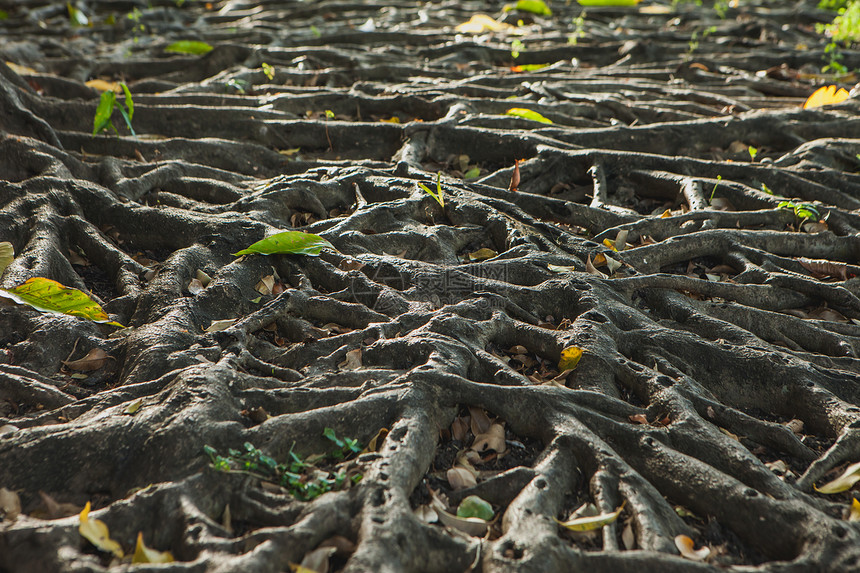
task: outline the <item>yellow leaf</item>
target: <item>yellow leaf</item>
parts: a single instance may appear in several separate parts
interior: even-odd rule
[[[624,504],[614,512],[606,513],[594,516],[583,517],[577,518],[564,522],[556,519],[557,523],[571,531],[580,531],[578,532],[590,531],[601,528],[616,521],[620,514],[624,508]]]
[[[860,501],[854,498],[850,509],[850,513],[847,521],[860,521]]]
[[[6,61],[7,66],[14,71],[17,75],[37,75],[39,72],[32,68],[16,64],[10,61]]]
[[[820,488],[814,488],[817,492],[825,494],[833,494],[843,492],[852,488],[856,482],[860,481],[860,463],[855,463],[846,468],[844,472],[836,479],[824,485]]]
[[[169,563],[174,562],[174,558],[169,551],[162,552],[147,547],[143,541],[143,533],[139,532],[135,551],[132,560],[132,564],[141,563]]]
[[[99,520],[89,518],[89,514],[91,505],[88,501],[86,505],[79,515],[80,522],[79,531],[81,535],[99,549],[106,552],[110,552],[121,558],[125,555],[119,543],[110,539],[108,527],[105,523]]]
[[[694,549],[695,545],[692,539],[685,535],[677,535],[674,540],[677,548],[682,556],[688,559],[696,561],[704,561],[710,554],[710,549],[707,547],[703,547],[698,550]]]
[[[849,92],[843,88],[838,88],[834,85],[821,87],[810,95],[803,105],[803,109],[814,108],[839,103],[845,100],[849,97]]]
[[[614,242],[609,239],[604,239],[603,242],[604,245],[612,250],[617,252],[617,249]]]
[[[480,34],[486,31],[490,31],[515,30],[516,28],[509,24],[499,22],[487,15],[483,14],[476,14],[471,17],[469,21],[458,25],[455,29],[458,33],[476,34]]]
[[[382,117],[379,121],[381,122],[398,124],[401,123],[399,117],[395,116],[393,116],[387,119],[383,118]]]
[[[583,349],[576,346],[571,346],[566,348],[561,352],[561,356],[558,365],[559,371],[572,370],[575,368],[580,360],[583,353]]]
[[[143,403],[143,399],[141,398],[129,404],[123,411],[123,414],[134,415],[141,407]]]
[[[84,83],[89,87],[95,89],[100,92],[104,92],[111,91],[121,93],[122,89],[119,82],[110,82],[100,79],[93,79]]]
[[[291,156],[296,154],[300,152],[300,148],[289,148],[291,149],[278,150],[278,153],[287,156]]]
[[[497,252],[489,248],[482,248],[478,250],[467,255],[467,258],[472,261],[483,261],[497,256]]]
[[[667,218],[672,216],[672,213],[670,209],[666,209],[660,216],[660,218]]]

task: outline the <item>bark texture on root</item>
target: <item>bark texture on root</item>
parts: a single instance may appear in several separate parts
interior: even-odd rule
[[[338,535],[355,545],[331,558],[334,571],[701,571],[853,571],[860,567],[860,529],[846,519],[851,493],[825,497],[813,488],[860,458],[860,152],[858,100],[808,111],[798,107],[814,87],[798,70],[819,67],[825,41],[807,26],[829,18],[810,1],[775,7],[745,1],[721,18],[709,7],[656,16],[620,8],[588,9],[559,4],[551,17],[507,14],[527,31],[515,62],[505,33],[456,37],[452,26],[489,7],[481,4],[241,2],[155,2],[106,22],[118,4],[99,0],[86,4],[92,27],[72,28],[62,4],[30,0],[7,6],[3,29],[0,64],[0,239],[14,246],[15,258],[0,278],[5,289],[41,276],[90,293],[126,330],[8,305],[0,306],[0,465],[0,486],[19,494],[24,515],[0,522],[0,571],[103,571],[120,566],[80,537],[77,516],[43,520],[39,493],[78,507],[88,501],[126,551],[141,531],[149,546],[174,553],[171,571],[283,571]],[[382,427],[390,430],[378,449],[348,462],[362,477],[358,485],[301,502],[255,477],[213,470],[203,446],[222,452],[249,443],[278,461],[327,452],[326,427],[366,445]],[[452,423],[470,414],[469,407],[505,425],[507,455],[481,464],[477,486],[452,492],[444,475],[466,444],[453,438]],[[482,539],[416,517],[433,489],[455,504],[473,493],[492,503],[498,518]],[[133,137],[115,113],[119,134],[90,135],[99,93],[83,83],[94,78],[128,83],[134,98]],[[319,257],[232,255],[267,235],[290,228],[321,234],[337,248]],[[625,504],[619,520],[590,535],[570,536],[555,523],[588,501],[605,513]],[[111,359],[82,379],[63,364],[104,349]],[[682,559],[673,540],[680,534],[712,549],[707,563]],[[165,46],[192,36],[215,46],[202,57],[165,53]],[[560,376],[558,358],[571,345],[585,350],[576,370]],[[511,107],[529,108],[553,120],[549,125],[504,114]],[[801,220],[784,202],[813,205],[822,221]],[[433,187],[440,171],[444,207],[416,184]],[[269,275],[283,287],[261,295],[258,283]],[[212,279],[206,288],[188,290],[200,270]],[[858,68],[860,54],[845,48],[842,64]],[[238,319],[224,331],[206,332],[215,320]],[[538,71],[511,71],[521,64],[550,64]]]

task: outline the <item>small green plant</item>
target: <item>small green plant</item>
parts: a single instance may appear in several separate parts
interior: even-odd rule
[[[820,9],[833,11],[837,11],[840,9],[845,7],[848,1],[849,0],[820,0],[818,7]]]
[[[422,183],[419,182],[418,184],[421,188],[423,190],[432,197],[444,208],[444,198],[442,193],[440,176],[441,178],[441,172],[437,172],[436,185],[436,191],[435,193],[428,187]]]
[[[125,16],[134,23],[133,29],[135,36],[139,32],[145,32],[145,26],[140,21],[142,16],[142,12],[135,6],[132,11]]]
[[[716,13],[720,19],[725,19],[729,6],[728,0],[716,0],[714,4],[714,9]]]
[[[843,6],[837,9],[837,15],[830,24],[817,24],[816,29],[818,33],[823,33],[830,37],[834,42],[843,42],[847,44],[856,42],[860,42],[860,0],[848,0]]]
[[[750,156],[752,162],[754,162],[758,152],[758,149],[752,146],[748,146],[748,152]]]
[[[774,195],[774,193],[765,183],[761,183],[761,191],[765,193],[770,195]]]
[[[264,62],[260,65],[264,74],[270,81],[274,79],[275,75],[275,71],[274,67]]]
[[[782,201],[776,206],[780,209],[789,209],[793,211],[797,219],[801,221],[801,222],[810,219],[816,221],[820,220],[821,216],[818,210],[814,205],[807,203],[797,203],[789,201]]]
[[[340,490],[357,483],[363,478],[359,473],[348,473],[342,468],[335,471],[327,471],[314,465],[324,461],[345,460],[359,453],[362,449],[357,440],[349,438],[338,438],[332,428],[325,428],[323,435],[334,443],[338,448],[324,455],[309,456],[304,459],[291,449],[288,455],[288,462],[279,463],[247,441],[243,446],[243,450],[229,449],[227,456],[221,456],[213,447],[206,445],[203,449],[210,459],[212,469],[227,473],[244,473],[261,479],[274,481],[286,489],[292,496],[301,501],[309,501],[328,491]]]
[[[94,117],[94,121],[93,136],[110,129],[118,135],[117,131],[111,120],[112,115],[115,109],[120,112],[128,128],[132,135],[137,136],[132,126],[132,121],[134,113],[134,106],[132,96],[129,89],[125,83],[119,83],[125,95],[124,104],[116,98],[116,93],[110,90],[103,92]]]
[[[714,186],[710,195],[709,200],[709,204],[713,201],[716,191],[719,185],[719,183],[722,179],[722,175],[717,175],[717,179],[718,181]]]
[[[322,35],[319,29],[315,25],[311,25],[310,28],[311,33],[315,36],[315,37],[320,38]]]
[[[832,41],[824,47],[824,54],[822,58],[826,63],[826,65],[822,67],[822,73],[826,73],[830,71],[840,74],[846,74],[848,71],[847,67],[840,62],[843,58],[839,45],[834,41]]]
[[[584,28],[587,14],[586,11],[582,11],[573,21],[574,29],[572,34],[568,38],[568,43],[573,45],[577,44],[579,40],[585,36],[585,32]]]
[[[699,35],[698,31],[694,30],[691,35],[691,38],[688,43],[689,47],[688,54],[691,55],[698,49],[699,45]],[[706,38],[717,31],[717,26],[711,26],[702,31],[701,40],[707,39]]]
[[[241,79],[230,79],[224,84],[229,88],[233,88],[241,94],[245,94],[249,86],[249,82],[245,80]]]
[[[523,43],[517,37],[511,42],[511,52],[512,58],[517,59],[522,51],[525,51],[525,47]]]

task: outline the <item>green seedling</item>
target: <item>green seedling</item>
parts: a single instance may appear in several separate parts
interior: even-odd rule
[[[721,175],[717,175],[717,179],[718,181],[714,186],[712,190],[712,192],[709,198],[709,204],[713,201],[715,194],[716,191],[719,185],[719,183],[722,179]]]
[[[239,92],[240,94],[245,95],[246,91],[249,86],[249,82],[245,80],[241,79],[229,79],[225,84],[228,88],[232,88]]]
[[[437,172],[436,185],[436,190],[435,194],[432,190],[422,183],[419,182],[418,185],[428,194],[432,197],[444,208],[444,200],[441,187],[441,172]]]
[[[792,209],[796,218],[802,222],[808,220],[818,221],[821,217],[820,213],[814,205],[807,203],[796,203],[789,201],[782,201],[776,206],[780,209]]]
[[[568,43],[573,45],[577,44],[579,40],[585,37],[585,32],[584,28],[587,14],[584,10],[572,21],[574,28],[572,35],[568,37]]]
[[[752,162],[754,162],[757,154],[758,153],[758,149],[752,146],[748,146],[748,152],[750,156]]]
[[[315,36],[315,37],[320,38],[322,35],[319,29],[315,25],[311,25],[310,28],[311,33]]]
[[[94,124],[93,135],[111,129],[118,135],[117,131],[111,120],[112,115],[115,109],[119,111],[132,135],[137,136],[132,126],[132,121],[134,113],[134,106],[132,97],[130,91],[125,83],[119,83],[125,95],[124,104],[116,99],[116,93],[110,90],[102,93],[101,98],[94,117]]]
[[[522,41],[516,38],[511,42],[511,54],[513,59],[517,59],[522,51],[525,51],[525,47]]]
[[[275,75],[275,71],[274,67],[264,62],[260,65],[264,74],[270,81],[274,79]]]
[[[830,24],[820,24],[816,25],[817,32],[826,34],[835,42],[843,42],[847,44],[860,41],[860,0],[849,0],[845,5],[837,9],[838,14]]]
[[[209,456],[212,469],[227,473],[241,473],[277,483],[286,489],[292,496],[301,501],[309,501],[326,492],[344,489],[349,485],[358,483],[362,478],[361,474],[356,473],[349,475],[343,468],[334,472],[321,469],[314,464],[324,461],[333,461],[347,459],[361,452],[361,447],[355,439],[347,438],[339,439],[331,428],[325,428],[323,435],[333,441],[338,448],[328,454],[309,456],[305,459],[290,449],[287,462],[279,463],[247,441],[243,446],[243,450],[229,449],[226,456],[219,455],[216,449],[208,445],[204,446],[204,453]]]
[[[764,183],[762,183],[761,186],[761,191],[770,195],[774,195],[773,191]]]

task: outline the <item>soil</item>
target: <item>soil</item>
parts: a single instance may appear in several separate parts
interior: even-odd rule
[[[856,86],[860,52],[815,30],[835,17],[814,1],[641,2],[636,6],[586,7],[559,0],[542,16],[493,2],[128,1],[0,0],[0,242],[11,243],[15,258],[0,275],[5,290],[39,276],[82,290],[122,327],[0,301],[0,572],[130,570],[137,540],[174,558],[159,571],[260,571],[428,572],[855,571],[860,569],[860,531],[850,519],[855,493],[817,491],[860,459],[860,104]],[[301,458],[300,482],[333,477],[342,466],[351,478],[306,502],[236,460],[220,467],[207,452],[243,451],[245,442],[280,465]],[[322,235],[333,247],[317,254],[234,254],[284,230]],[[490,503],[494,517],[481,532],[440,522],[471,494]],[[131,92],[131,130],[117,107],[110,128],[93,135],[95,114],[106,88],[127,104],[120,82]],[[124,552],[121,558],[81,536],[80,513],[87,503]],[[621,509],[616,520],[586,533],[568,532],[558,521]],[[805,98],[823,84],[852,91],[841,103],[803,110]],[[361,445],[344,466],[331,463],[330,430]],[[474,33],[454,28],[480,12],[509,25]],[[486,422],[503,425],[504,451],[481,447]],[[110,356],[91,370],[69,366],[98,348]],[[176,52],[174,42],[203,42],[201,53]],[[680,555],[682,535],[708,555]],[[558,364],[573,346],[583,351],[573,368]],[[470,473],[476,482],[460,487],[450,471]],[[535,121],[507,112],[519,108],[542,114]]]

